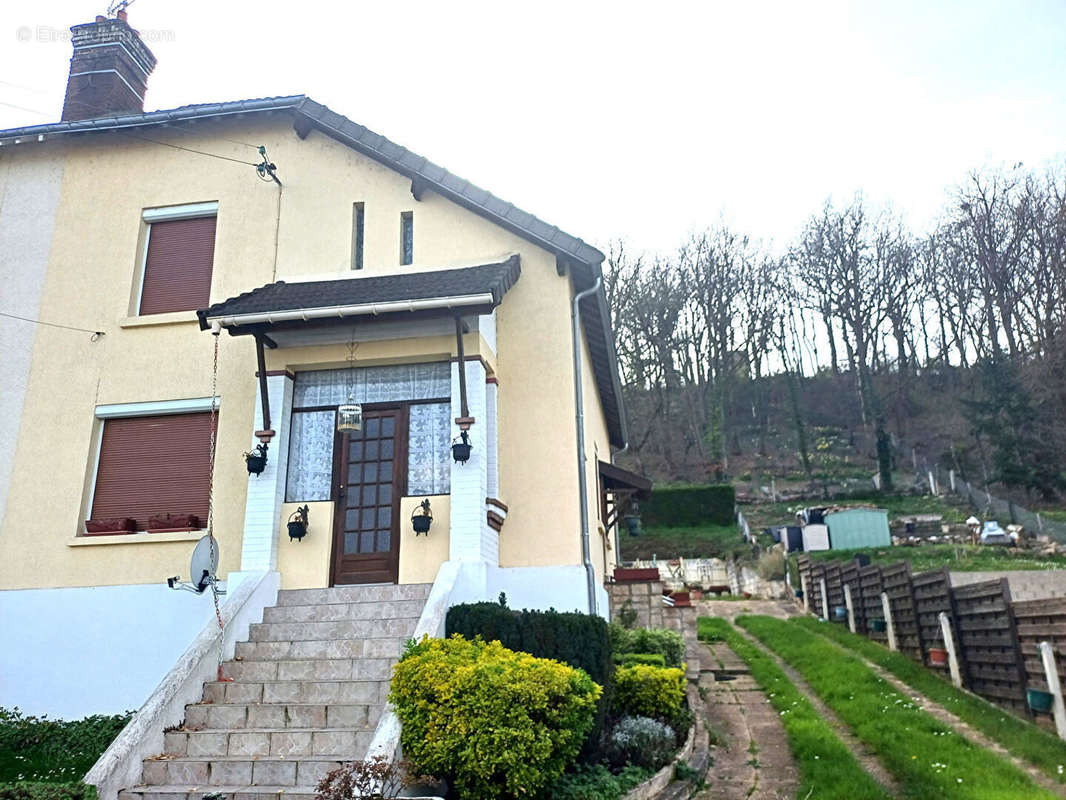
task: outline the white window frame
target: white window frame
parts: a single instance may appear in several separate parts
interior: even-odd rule
[[[93,464],[86,505],[82,517],[87,520],[92,511],[97,483],[102,444],[102,438],[106,420],[136,417],[161,416],[210,411],[212,406],[212,397],[201,397],[176,400],[139,402],[99,405],[94,409]],[[217,412],[221,404],[221,397],[215,397],[214,404]]]
[[[144,241],[140,262],[140,272],[136,300],[134,307],[134,316],[154,316],[141,314],[141,307],[143,290],[152,224],[157,222],[161,222],[217,216],[219,205],[217,201],[204,202],[163,207],[147,208],[142,211],[142,220],[145,225]]]

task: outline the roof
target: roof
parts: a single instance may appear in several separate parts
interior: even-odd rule
[[[560,262],[570,268],[576,290],[590,287],[600,278],[604,254],[582,240],[553,226],[463,179],[426,159],[301,94],[184,106],[177,108],[0,130],[0,151],[28,140],[43,141],[58,136],[75,136],[167,126],[189,121],[277,113],[291,114],[297,134],[304,138],[314,129],[412,179],[412,192],[418,197],[425,190],[433,191],[556,255]],[[615,344],[605,293],[602,289],[582,302],[582,322],[612,445],[623,448],[628,438],[616,358]]]
[[[210,327],[208,319],[224,317],[228,318],[277,312],[367,306],[365,313],[376,313],[374,305],[405,303],[436,298],[464,298],[490,295],[491,299],[482,304],[491,307],[498,305],[520,276],[519,256],[513,255],[504,262],[463,268],[326,280],[293,282],[277,281],[197,311],[201,328],[205,330]],[[339,312],[337,317],[346,315]]]
[[[598,469],[601,479],[602,489],[609,491],[630,491],[635,493],[638,499],[645,500],[651,497],[652,481],[643,476],[610,463],[599,460]]]

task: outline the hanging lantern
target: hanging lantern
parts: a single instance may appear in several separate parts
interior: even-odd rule
[[[353,398],[350,394],[348,400],[345,404],[338,406],[337,419],[337,431],[357,431],[361,430],[362,418],[362,408],[360,404],[355,403]]]
[[[425,498],[412,514],[412,523],[416,536],[420,534],[428,534],[432,520],[432,515],[429,498]]]
[[[362,406],[355,402],[354,394],[355,386],[355,352],[358,346],[355,340],[355,332],[353,328],[352,338],[348,346],[349,350],[347,359],[349,364],[349,390],[347,402],[338,407],[337,418],[337,431],[342,432],[360,431],[362,424]]]

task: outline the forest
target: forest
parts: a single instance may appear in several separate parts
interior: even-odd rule
[[[827,452],[845,452],[843,460],[857,475],[878,476],[882,490],[892,489],[896,470],[918,457],[1026,502],[1055,504],[1066,488],[1066,351],[1063,346],[1066,291],[1066,172],[1061,164],[1031,170],[1021,165],[971,173],[952,188],[937,221],[927,230],[911,230],[892,207],[874,206],[860,194],[845,203],[828,201],[809,217],[795,241],[773,247],[722,223],[692,235],[669,254],[640,253],[622,240],[611,244],[604,274],[629,418],[630,446],[621,461],[663,483],[685,483],[731,479],[751,470],[813,483],[825,470]]]

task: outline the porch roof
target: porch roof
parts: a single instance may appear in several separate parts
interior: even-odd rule
[[[207,330],[215,320],[234,333],[254,333],[253,328],[283,322],[326,322],[351,317],[434,310],[484,314],[496,307],[520,276],[520,257],[516,254],[501,262],[462,268],[302,282],[274,282],[197,311],[201,329]]]
[[[645,500],[651,497],[652,484],[651,480],[634,472],[625,469],[613,464],[599,460],[598,465],[602,490],[611,492],[632,494],[641,500]]]

